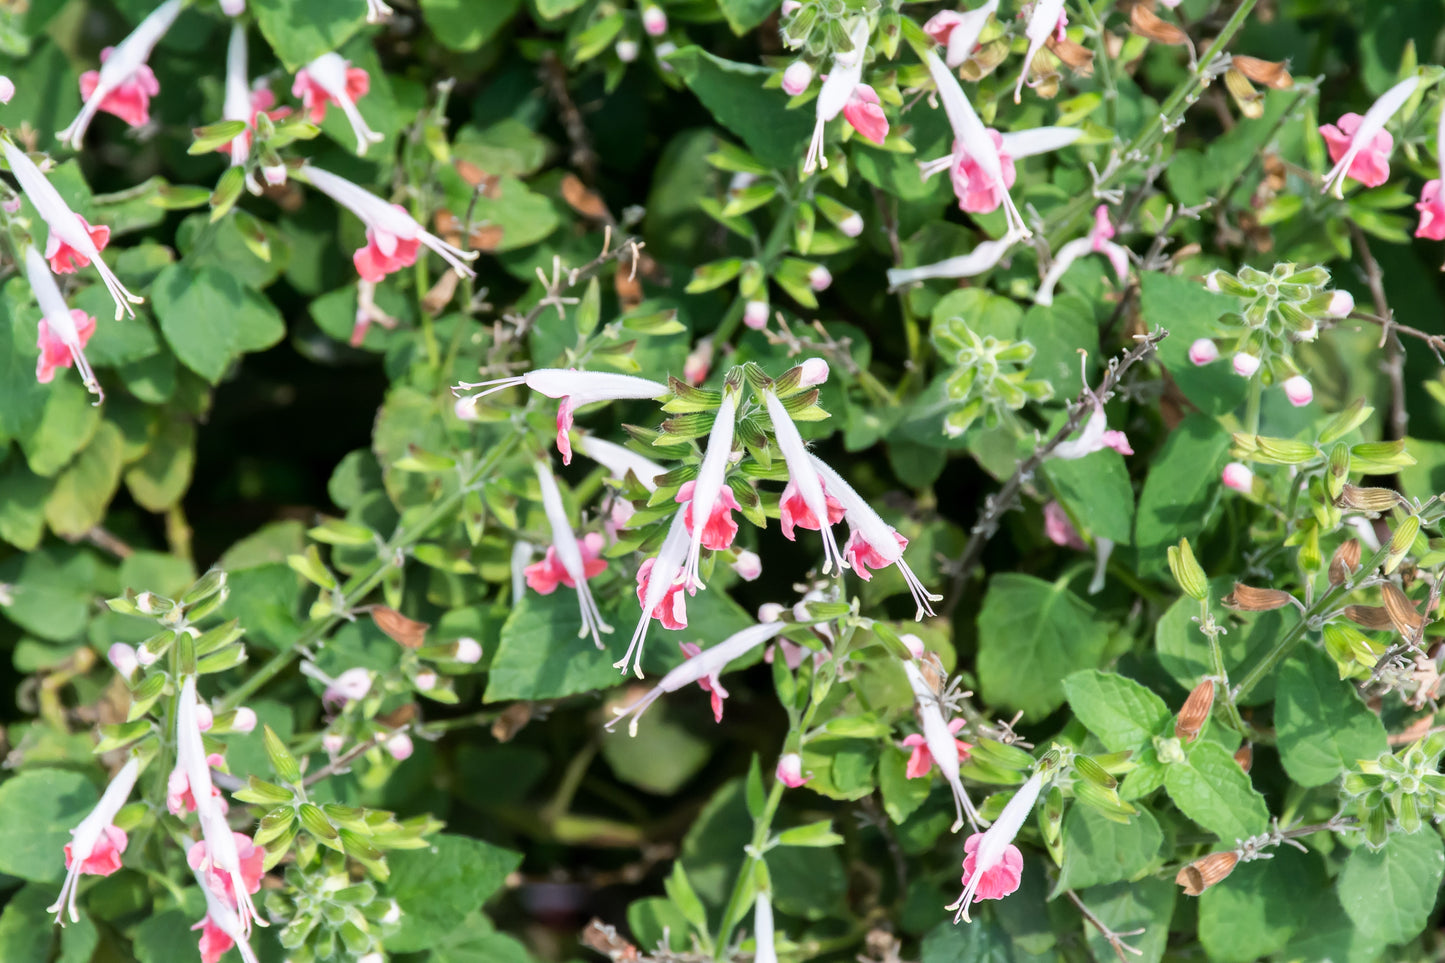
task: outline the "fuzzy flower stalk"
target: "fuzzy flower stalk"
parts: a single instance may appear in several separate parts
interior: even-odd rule
[[[555,554],[555,558],[565,573],[561,578],[564,584],[570,583],[577,591],[582,622],[579,637],[591,635],[598,649],[605,648],[599,634],[613,632],[612,627],[604,622],[588,585],[588,578],[599,570],[584,560],[583,551],[570,525],[560,491],[554,478],[550,464],[540,461],[534,465],[541,491],[543,507],[552,533],[553,543],[549,555]],[[595,550],[589,553],[595,557]],[[600,566],[605,569],[605,561]]]
[[[979,816],[962,784],[959,769],[959,754],[953,730],[944,714],[944,708],[940,697],[928,683],[915,661],[903,662],[904,670],[915,696],[918,714],[922,725],[925,744],[933,761],[949,785],[955,801],[956,819],[950,830],[957,833],[966,819],[976,830],[979,825]]]
[[[56,921],[64,926],[66,915],[70,922],[79,922],[79,916],[75,905],[80,875],[108,876],[121,867],[121,855],[127,847],[127,834],[114,825],[114,819],[131,794],[140,769],[139,759],[132,756],[111,781],[95,808],[71,833],[71,841],[64,848],[67,872],[58,899],[46,910],[56,914]]]
[[[40,218],[45,221],[49,231],[44,257],[56,273],[70,273],[93,262],[116,305],[115,319],[119,320],[124,313],[134,317],[133,304],[143,303],[144,299],[130,293],[99,256],[108,241],[110,232],[106,226],[92,227],[84,218],[72,211],[36,164],[7,137],[0,135],[0,148],[22,191],[30,201]]]
[[[1015,891],[1021,881],[1022,855],[1012,842],[1030,814],[1041,790],[1043,778],[1041,773],[1035,772],[1008,802],[1000,816],[987,831],[970,836],[965,845],[966,855],[962,880],[964,889],[959,899],[945,908],[956,911],[955,921],[971,921],[968,908],[978,899],[999,899]]]
[[[1405,103],[1419,86],[1419,77],[1412,76],[1396,84],[1379,97],[1362,118],[1353,114],[1345,114],[1338,125],[1323,125],[1321,131],[1335,164],[1324,178],[1321,193],[1332,191],[1336,198],[1343,198],[1343,180],[1350,177],[1369,187],[1381,185],[1388,177],[1388,157],[1393,145],[1393,139],[1384,129],[1386,123]]]
[[[699,652],[666,674],[652,690],[629,706],[614,709],[615,717],[605,725],[610,730],[623,719],[630,717],[629,734],[635,737],[639,718],[649,706],[664,694],[674,692],[689,684],[716,679],[727,665],[780,634],[788,624],[780,620],[751,626],[736,633],[718,644]]]
[[[114,114],[135,128],[149,122],[149,98],[159,92],[159,85],[147,61],[154,48],[182,11],[186,0],[167,0],[146,17],[118,46],[102,50],[100,71],[88,71],[79,78],[84,103],[79,113],[69,126],[56,135],[58,140],[76,150],[80,149],[86,132],[96,113],[101,110]]]
[[[104,394],[84,352],[84,346],[96,329],[96,321],[81,309],[69,309],[45,259],[34,246],[27,246],[25,257],[26,274],[42,313],[38,331],[39,356],[36,377],[41,384],[53,380],[56,368],[75,365],[87,390],[95,396],[97,405],[104,401]]]

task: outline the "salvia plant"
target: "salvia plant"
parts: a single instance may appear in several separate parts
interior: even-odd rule
[[[1439,3],[1237,0],[11,0],[0,8],[0,635],[9,658],[0,798],[0,960],[5,963],[707,961],[1426,961],[1445,955],[1436,906],[1445,870],[1440,598],[1445,576],[1445,331],[1440,322],[1445,156]]]

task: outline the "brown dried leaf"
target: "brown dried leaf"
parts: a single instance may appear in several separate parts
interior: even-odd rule
[[[1162,19],[1147,5],[1140,3],[1133,6],[1130,12],[1130,27],[1133,32],[1150,40],[1169,45],[1183,45],[1188,43],[1188,36],[1180,27]]]
[[[488,253],[495,251],[501,245],[504,235],[503,227],[490,224],[482,224],[473,227],[469,242],[470,249]],[[456,246],[461,244],[461,225],[459,219],[450,210],[440,209],[434,217],[436,233],[449,243]]]
[[[1183,867],[1176,876],[1175,882],[1182,886],[1186,895],[1197,896],[1229,875],[1239,860],[1238,854],[1232,851],[1210,853]]]
[[[580,215],[596,220],[611,220],[609,211],[600,196],[585,186],[579,178],[570,172],[563,176],[560,187],[563,199]]]
[[[1287,61],[1273,62],[1242,55],[1233,55],[1232,60],[1232,67],[1250,80],[1273,89],[1286,89],[1293,86],[1293,79],[1287,68]]]
[[[1054,37],[1050,37],[1046,42],[1046,48],[1074,72],[1082,76],[1092,75],[1093,65],[1093,52],[1089,48],[1066,39],[1061,41]]]
[[[1395,630],[1407,640],[1417,639],[1422,631],[1426,621],[1403,591],[1392,583],[1386,582],[1381,587],[1384,607]]]
[[[524,702],[517,702],[507,707],[492,724],[491,733],[498,742],[508,742],[528,724],[532,717],[532,707],[530,703]]]
[[[1385,608],[1378,606],[1350,605],[1345,607],[1344,616],[1364,628],[1371,630],[1378,630],[1393,629],[1394,626]]]
[[[1221,600],[1223,605],[1233,610],[1253,612],[1274,610],[1290,604],[1293,599],[1291,594],[1282,590],[1251,587],[1242,583],[1236,583],[1233,591]]]
[[[1354,572],[1359,569],[1361,556],[1361,545],[1358,540],[1351,538],[1342,543],[1335,551],[1332,556],[1328,571],[1329,582],[1335,586],[1343,585]]]
[[[418,649],[424,644],[426,632],[430,627],[430,624],[413,620],[386,606],[376,605],[371,607],[370,613],[374,622],[379,629],[399,644],[408,649]]]
[[[1201,682],[1191,691],[1177,717],[1175,727],[1175,737],[1190,743],[1196,739],[1208,718],[1211,711],[1215,693],[1214,680],[1206,680]]]
[[[458,158],[454,163],[455,168],[460,176],[470,185],[481,190],[482,195],[490,199],[496,199],[500,194],[500,179],[489,174],[472,163]]]

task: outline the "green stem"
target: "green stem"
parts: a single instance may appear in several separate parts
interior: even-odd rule
[[[381,582],[394,557],[424,536],[435,524],[454,510],[465,495],[487,477],[498,462],[510,453],[520,434],[513,432],[497,442],[457,488],[439,498],[416,520],[399,528],[371,561],[354,573],[341,590],[341,606],[330,615],[310,622],[303,630],[292,648],[274,655],[223,699],[218,711],[224,712],[239,706],[286,669],[297,656],[324,637],[343,620],[353,607]]]
[[[771,277],[775,261],[779,258],[792,232],[792,219],[798,204],[796,196],[787,194],[783,208],[758,254],[758,261],[762,268],[764,278]],[[747,300],[740,295],[736,297],[712,336],[714,346],[721,347],[731,339],[742,320]]]
[[[1085,0],[1078,5],[1084,13],[1085,23],[1095,40],[1095,62],[1099,83],[1104,89],[1104,99],[1107,123],[1112,131],[1117,125],[1117,110],[1118,92],[1112,75],[1106,35],[1101,22],[1092,2]],[[1112,0],[1102,0],[1105,7],[1112,5]]]
[[[1248,384],[1246,402],[1246,411],[1244,421],[1244,432],[1253,435],[1258,433],[1261,414],[1262,384],[1259,378],[1251,378]]]
[[[1231,726],[1242,735],[1249,739],[1252,729],[1244,721],[1239,711],[1234,694],[1229,689],[1227,672],[1219,639],[1220,632],[1213,622],[1208,596],[1200,600],[1200,626],[1209,643],[1212,666],[1214,675],[1217,680]]]

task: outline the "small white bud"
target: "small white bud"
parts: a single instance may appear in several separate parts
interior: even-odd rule
[[[1233,355],[1232,364],[1234,372],[1242,377],[1252,377],[1259,369],[1261,365],[1261,358],[1243,351]]]
[[[475,664],[479,662],[483,653],[482,647],[474,638],[464,637],[456,641],[453,659],[458,662],[466,664]]]
[[[908,650],[914,659],[918,659],[922,658],[926,650],[923,640],[915,634],[909,633],[900,636],[900,640]]]
[[[782,616],[785,610],[781,604],[769,602],[760,606],[757,615],[759,623],[770,623],[778,621]]]
[[[655,37],[664,34],[668,27],[668,21],[665,12],[659,7],[655,5],[648,5],[643,10],[641,19],[644,29],[649,36]]]
[[[1196,366],[1203,366],[1218,360],[1220,355],[1216,344],[1208,338],[1200,338],[1193,342],[1190,347],[1188,353],[1189,360]]]
[[[762,570],[761,559],[756,553],[745,549],[737,551],[736,559],[730,565],[738,575],[746,581],[753,581],[759,577]]]
[[[254,730],[258,722],[256,713],[250,707],[240,707],[235,712],[231,725],[231,731],[236,733],[247,734]]]
[[[808,282],[813,291],[817,292],[821,292],[827,289],[831,284],[833,280],[832,276],[828,269],[822,265],[818,265],[810,270],[808,276]]]
[[[1248,467],[1239,462],[1231,462],[1223,469],[1222,480],[1226,487],[1247,494],[1252,491],[1254,475]]]
[[[410,736],[403,732],[391,736],[384,744],[386,750],[396,761],[404,761],[414,753],[414,745]]]
[[[614,50],[619,60],[625,63],[631,63],[637,58],[639,51],[639,46],[637,42],[632,40],[621,40],[615,46]]]
[[[1300,375],[1296,375],[1283,382],[1283,388],[1288,399],[1294,407],[1300,407],[1310,404],[1313,399],[1312,385],[1307,379]]]
[[[811,83],[813,72],[813,67],[804,60],[796,60],[785,69],[781,84],[783,91],[791,96],[797,96],[806,90]]]
[[[422,670],[415,675],[414,682],[418,690],[425,692],[430,691],[436,687],[438,680],[437,674],[431,670]]]
[[[816,357],[805,360],[801,365],[802,370],[800,384],[804,388],[812,387],[826,382],[829,375],[829,366],[825,360]]]
[[[1353,296],[1349,292],[1341,290],[1335,290],[1332,295],[1327,311],[1332,317],[1341,318],[1350,314],[1354,309],[1355,304]]]
[[[744,312],[743,321],[746,326],[754,330],[761,330],[766,327],[769,319],[770,306],[766,300],[749,300],[746,305]]]

